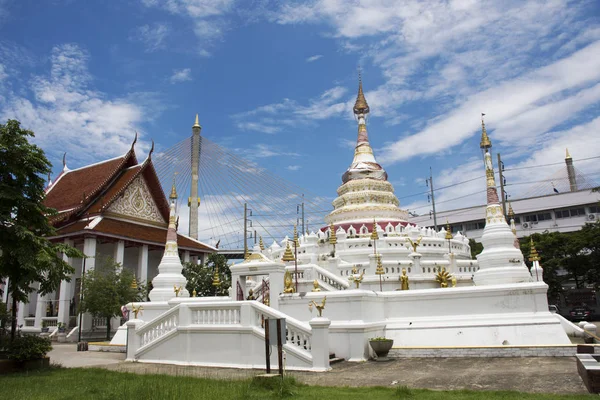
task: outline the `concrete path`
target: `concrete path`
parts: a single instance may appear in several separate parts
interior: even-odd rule
[[[535,357],[537,358],[481,358],[399,359],[384,363],[372,362],[357,363],[341,362],[333,365],[333,370],[327,373],[290,372],[300,381],[310,385],[333,386],[383,386],[404,385],[414,388],[424,388],[438,390],[456,390],[460,389],[483,390],[512,390],[524,392],[540,393],[583,394],[587,392],[577,372],[575,358]],[[162,374],[200,377],[216,379],[243,379],[265,372],[262,370],[245,370],[221,368],[191,367],[157,364],[132,363],[124,362],[124,353],[77,352],[74,344],[57,344],[49,355],[52,362],[59,363],[66,367],[99,367],[117,371],[145,374]]]

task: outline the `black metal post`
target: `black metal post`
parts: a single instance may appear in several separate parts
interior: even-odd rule
[[[270,374],[271,370],[270,361],[270,348],[269,327],[269,319],[265,318],[264,322],[265,338],[265,346],[266,366],[266,370],[267,374]]]
[[[80,292],[80,302],[78,306],[79,310],[79,321],[78,338],[78,342],[81,342],[82,326],[82,316],[83,314],[81,310],[81,305],[83,298],[84,284],[84,280],[86,264],[86,259],[85,254],[83,259],[82,266],[81,283]],[[79,347],[78,345],[78,349],[79,351]]]
[[[283,378],[283,356],[282,337],[282,329],[281,324],[282,320],[281,319],[277,319],[277,339],[278,357],[279,373]]]

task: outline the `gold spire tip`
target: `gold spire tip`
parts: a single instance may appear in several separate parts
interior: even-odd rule
[[[197,128],[200,128],[201,127],[199,123],[199,119],[198,114],[196,114],[194,126],[193,124],[193,128],[199,127]]]
[[[360,70],[359,71],[359,85],[357,97],[353,110],[355,114],[365,114],[369,113],[370,110],[367,102],[363,92],[362,81]]]
[[[482,113],[481,115],[482,133],[481,137],[480,148],[486,150],[492,147],[492,145],[486,130],[484,120],[485,113]]]
[[[177,199],[176,184],[176,178],[177,172],[175,172],[174,175],[173,179],[173,183],[169,199],[173,200]]]
[[[512,205],[509,201],[509,207],[508,212],[507,216],[508,214],[509,219],[514,219],[515,215],[514,211],[512,207]]]
[[[570,159],[572,158],[569,152],[568,148],[566,148],[566,155],[565,159]]]

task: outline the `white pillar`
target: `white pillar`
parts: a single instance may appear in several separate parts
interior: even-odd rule
[[[147,283],[148,275],[148,245],[145,244],[139,247],[138,257],[138,261],[137,278],[139,282]]]
[[[5,282],[2,286],[3,293],[2,296],[2,302],[5,304],[7,304],[8,300],[8,290],[7,290],[9,287],[9,278],[7,278],[6,277]]]
[[[83,252],[87,258],[85,260],[85,270],[88,271],[95,269],[96,254],[97,240],[95,236],[85,237],[84,241],[84,245]]]
[[[47,296],[42,296],[39,292],[37,296],[36,309],[34,326],[37,328],[41,328],[42,326],[42,318],[46,316],[46,306],[47,304],[45,300]]]
[[[114,257],[113,257],[115,262],[120,264],[122,268],[123,266],[124,258],[125,244],[124,240],[119,240],[115,243],[114,248]]]
[[[329,357],[329,327],[331,323],[329,319],[322,317],[318,317],[308,321],[312,329],[311,351],[313,362],[313,371],[326,371],[330,370]]]
[[[71,288],[73,277],[71,275],[71,281],[63,280],[60,285],[59,298],[58,323],[59,322],[63,323],[68,326],[69,318],[69,313],[71,292]],[[71,246],[74,244],[71,240],[65,239],[64,244]],[[63,253],[63,261],[64,261],[70,264],[70,259]]]
[[[270,307],[279,310],[279,294],[283,293],[284,287],[284,276],[285,272],[283,267],[281,270],[269,272],[269,295]]]
[[[17,325],[20,326],[24,326],[25,324],[25,319],[24,321],[25,316],[25,312],[26,304],[22,302],[18,302],[17,305]]]
[[[187,262],[186,263],[190,262],[190,251],[186,251],[188,250],[184,251],[184,252],[183,262]]]
[[[140,346],[140,337],[136,334],[136,329],[144,324],[144,322],[140,320],[131,320],[126,323],[127,329],[127,346],[126,361],[135,361],[135,354]]]

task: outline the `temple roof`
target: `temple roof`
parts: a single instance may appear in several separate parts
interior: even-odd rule
[[[149,243],[161,247],[165,247],[165,239],[167,235],[167,229],[138,224],[132,222],[117,220],[110,218],[98,217],[92,220],[78,221],[57,230],[56,235],[60,237],[71,236],[76,236],[87,233],[95,233],[101,236],[105,236]],[[216,251],[216,248],[181,234],[177,234],[177,239],[178,247],[183,250],[210,252]]]

